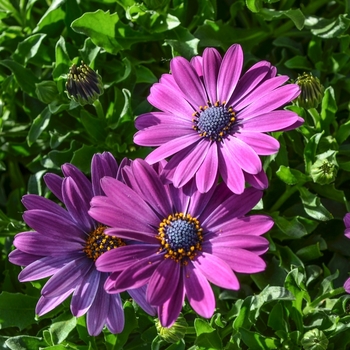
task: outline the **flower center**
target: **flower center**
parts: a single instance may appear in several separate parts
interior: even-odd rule
[[[123,240],[115,236],[111,236],[104,234],[104,230],[108,227],[101,225],[99,225],[95,230],[90,233],[86,241],[85,246],[83,250],[87,256],[95,261],[100,256],[107,251],[126,245]]]
[[[170,215],[161,222],[159,226],[157,239],[159,239],[161,243],[160,252],[164,249],[167,251],[164,258],[170,258],[178,262],[182,262],[185,266],[188,262],[188,259],[192,260],[197,255],[197,251],[202,249],[201,245],[203,240],[202,232],[203,230],[200,226],[199,221],[191,216],[190,214],[177,213],[173,215]]]
[[[231,131],[233,125],[236,120],[234,111],[232,107],[227,107],[225,100],[221,104],[218,100],[214,105],[208,100],[208,106],[199,106],[199,111],[193,113],[194,118],[192,120],[194,124],[193,129],[197,131],[201,137],[206,137],[213,141],[222,141],[222,138]]]

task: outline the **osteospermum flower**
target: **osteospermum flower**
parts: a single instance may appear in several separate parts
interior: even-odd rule
[[[350,239],[350,213],[347,213],[344,218],[344,223],[346,228],[345,231],[345,236]],[[344,288],[346,292],[350,294],[350,278],[348,278],[344,284]]]
[[[104,232],[106,227],[89,216],[90,201],[93,196],[103,194],[100,184],[100,179],[106,175],[116,178],[118,171],[118,167],[116,161],[110,153],[94,154],[91,169],[92,175],[91,183],[81,171],[71,164],[62,165],[64,179],[54,174],[45,174],[45,181],[50,190],[66,205],[66,210],[51,200],[35,195],[25,195],[21,201],[27,209],[23,215],[24,221],[36,231],[22,232],[15,236],[14,243],[16,249],[8,256],[11,262],[18,265],[26,266],[19,275],[19,280],[23,282],[36,280],[52,276],[43,287],[41,292],[42,296],[36,306],[36,313],[40,316],[50,311],[61,303],[72,294],[71,307],[72,314],[78,317],[87,314],[87,327],[90,335],[98,335],[105,324],[112,333],[120,333],[124,326],[124,316],[122,302],[119,294],[107,294],[103,286],[109,274],[97,271],[95,267],[95,260],[105,252],[126,245],[123,240],[115,236],[107,236]],[[154,309],[145,302],[145,288],[128,292],[148,313],[155,314]]]
[[[302,124],[303,119],[293,112],[285,110],[276,110],[296,98],[300,92],[297,84],[283,84],[288,80],[288,76],[276,76],[276,68],[266,61],[258,62],[241,76],[243,64],[243,53],[240,45],[232,45],[222,59],[217,50],[210,48],[205,49],[202,57],[196,57],[189,62],[184,57],[176,57],[170,62],[171,74],[165,74],[161,77],[160,82],[153,85],[148,101],[162,112],[152,112],[140,115],[134,123],[139,131],[134,135],[134,141],[137,145],[158,147],[145,159],[151,164],[170,157],[163,175],[177,187],[181,187],[194,177],[200,192],[207,192],[215,183],[219,174],[233,192],[239,194],[243,192],[246,182],[257,188],[262,189],[267,187],[267,179],[262,167],[259,155],[270,155],[276,153],[279,148],[278,140],[264,133],[292,129]]]
[[[253,188],[246,189],[242,195],[234,195],[223,182],[203,195],[194,187],[185,189],[163,184],[157,172],[144,160],[135,160],[130,167],[123,167],[125,184],[110,177],[102,178],[101,185],[106,196],[97,196],[92,199],[90,215],[110,228],[105,231],[107,235],[117,235],[124,239],[133,240],[137,244],[121,247],[116,251],[107,252],[97,259],[96,264],[98,270],[104,272],[113,272],[106,281],[105,288],[109,293],[117,293],[130,288],[137,288],[147,285],[146,298],[149,303],[158,307],[158,316],[163,327],[170,327],[176,320],[182,308],[185,296],[195,311],[200,315],[207,318],[211,317],[215,308],[215,297],[209,282],[228,289],[238,290],[240,285],[235,272],[251,274],[265,270],[265,263],[260,256],[268,250],[268,241],[260,236],[272,227],[274,221],[269,217],[264,215],[244,216],[258,203],[263,192]]]

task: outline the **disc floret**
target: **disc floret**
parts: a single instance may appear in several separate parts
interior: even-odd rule
[[[236,115],[232,107],[226,105],[226,101],[221,102],[217,100],[213,105],[209,100],[206,106],[200,106],[198,111],[194,112],[192,121],[194,124],[193,129],[199,133],[200,137],[208,138],[212,141],[222,141],[223,137],[231,131],[234,124],[236,120]]]
[[[169,258],[177,262],[181,262],[184,266],[188,263],[188,259],[193,260],[197,254],[197,252],[202,250],[203,235],[203,231],[198,220],[189,214],[180,213],[176,213],[170,215],[161,222],[158,229],[158,234],[156,237],[160,240],[161,246],[160,251],[166,250],[165,258]]]
[[[90,259],[96,261],[99,256],[108,251],[126,245],[123,240],[115,236],[110,236],[105,234],[104,231],[107,227],[102,225],[100,225],[88,235],[85,246],[83,250]]]

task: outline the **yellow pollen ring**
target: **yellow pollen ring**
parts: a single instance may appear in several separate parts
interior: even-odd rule
[[[181,212],[170,215],[166,218],[159,224],[158,233],[156,237],[160,242],[159,252],[166,251],[164,257],[169,258],[184,265],[188,265],[188,259],[193,260],[197,254],[197,252],[202,250],[203,235],[203,231],[198,220],[189,214],[185,215]],[[167,237],[166,230],[172,221],[182,220],[192,224],[196,231],[198,242],[194,245],[190,246],[188,250],[181,248],[174,250],[167,241]]]
[[[123,240],[115,236],[110,236],[103,233],[107,227],[100,224],[94,231],[90,232],[86,241],[85,246],[83,250],[87,257],[95,261],[97,260],[97,258],[107,251],[117,248],[121,246],[125,246],[127,244]]]

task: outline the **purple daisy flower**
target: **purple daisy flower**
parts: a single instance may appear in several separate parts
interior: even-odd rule
[[[105,324],[112,333],[120,333],[124,326],[124,315],[122,303],[119,294],[107,294],[103,287],[108,277],[108,273],[98,272],[95,267],[95,260],[106,251],[125,245],[123,240],[114,236],[107,236],[104,232],[106,226],[97,222],[88,215],[91,200],[93,196],[103,194],[100,184],[100,179],[105,176],[118,177],[118,166],[113,156],[106,152],[102,154],[95,154],[92,160],[91,169],[91,183],[80,170],[71,164],[63,164],[62,169],[64,179],[54,174],[46,174],[44,178],[47,185],[56,197],[60,199],[66,206],[66,210],[51,200],[35,195],[25,195],[22,201],[27,210],[23,213],[23,219],[34,231],[23,232],[16,235],[13,243],[17,249],[10,253],[9,261],[17,265],[26,266],[19,275],[19,280],[23,282],[36,280],[52,276],[42,289],[40,298],[36,307],[36,313],[40,316],[50,311],[61,303],[72,294],[71,307],[72,314],[77,317],[87,314],[87,327],[90,335],[98,335]],[[140,305],[147,312],[154,315],[156,310],[145,301],[145,286],[141,289],[127,291]]]
[[[97,259],[96,266],[99,271],[112,272],[106,281],[105,288],[109,293],[116,293],[132,288],[137,288],[147,285],[146,298],[149,303],[158,307],[158,315],[162,326],[169,327],[175,322],[182,308],[185,296],[195,311],[200,315],[207,318],[211,317],[215,308],[215,297],[209,282],[228,289],[238,290],[240,286],[235,272],[252,274],[263,271],[266,265],[260,256],[268,250],[268,241],[260,236],[273,226],[273,219],[264,215],[245,216],[258,202],[262,196],[262,191],[249,187],[240,195],[233,194],[223,182],[206,193],[201,193],[194,187],[185,189],[163,184],[157,172],[144,160],[135,160],[130,167],[123,167],[125,184],[110,177],[104,177],[100,182],[106,196],[97,196],[92,199],[90,214],[96,220],[110,227],[106,230],[106,234],[134,240],[136,244],[118,248],[117,252],[109,251]]]
[[[266,61],[258,62],[241,76],[243,64],[243,54],[240,44],[231,46],[222,58],[217,50],[210,48],[205,49],[202,57],[198,56],[189,61],[182,57],[176,57],[170,62],[171,74],[165,74],[161,77],[160,82],[153,85],[148,101],[162,112],[152,112],[140,115],[134,123],[139,131],[134,135],[134,142],[139,145],[157,147],[146,159],[149,164],[171,157],[162,175],[173,183],[175,187],[181,187],[194,177],[200,192],[206,192],[213,186],[220,175],[232,192],[239,194],[243,192],[246,182],[259,189],[265,189],[269,183],[263,170],[259,155],[271,155],[279,151],[279,142],[265,132],[290,130],[301,125],[304,121],[295,112],[284,110],[276,110],[296,98],[300,92],[299,86],[295,84],[284,85],[289,76],[276,76],[276,68]]]
[[[346,237],[350,239],[350,213],[347,213],[344,218],[344,223],[346,228],[344,233]],[[344,284],[344,288],[346,292],[350,294],[350,278],[348,278]]]

